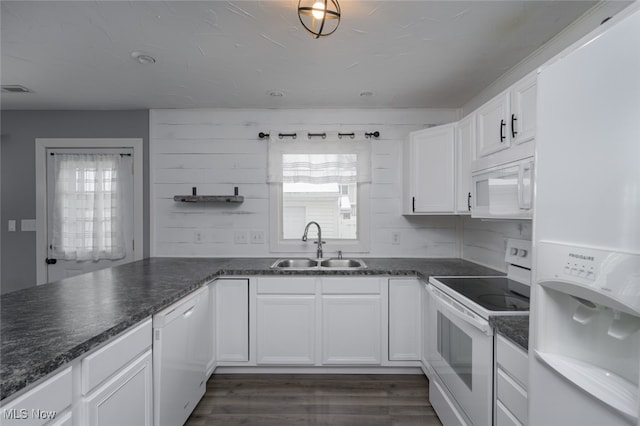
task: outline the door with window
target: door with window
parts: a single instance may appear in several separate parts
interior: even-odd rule
[[[47,149],[47,177],[46,181],[47,201],[47,282],[55,281],[72,276],[134,261],[133,217],[134,213],[133,190],[133,157],[131,149],[57,149]]]

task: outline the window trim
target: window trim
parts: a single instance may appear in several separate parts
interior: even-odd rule
[[[269,183],[269,239],[270,251],[274,253],[290,253],[294,256],[302,256],[315,257],[317,247],[311,240],[304,243],[301,239],[304,229],[300,229],[300,240],[285,240],[281,237],[282,233],[282,217],[283,213],[282,204],[282,183]],[[327,243],[323,245],[324,257],[336,257],[338,249],[346,253],[368,253],[370,249],[370,183],[359,183],[357,191],[357,232],[358,238],[354,240],[328,239],[322,238]]]

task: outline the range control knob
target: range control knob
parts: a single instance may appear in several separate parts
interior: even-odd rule
[[[521,257],[526,257],[528,253],[526,249],[521,249],[519,250],[518,251],[518,256]]]
[[[518,249],[513,247],[510,250],[510,255],[512,256],[516,256],[518,253]]]

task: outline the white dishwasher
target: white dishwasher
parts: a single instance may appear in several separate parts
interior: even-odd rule
[[[206,342],[208,315],[208,285],[185,297],[152,317],[154,330],[153,349],[154,426],[170,426],[183,425],[205,392],[206,385],[207,349]]]

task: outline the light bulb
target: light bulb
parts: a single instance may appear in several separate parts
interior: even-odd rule
[[[318,1],[313,4],[312,9],[312,14],[315,19],[321,19],[324,17],[325,13],[325,5],[323,1]]]

